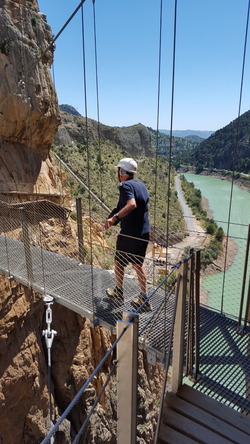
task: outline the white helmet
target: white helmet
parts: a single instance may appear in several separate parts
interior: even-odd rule
[[[133,174],[137,172],[137,162],[131,158],[124,158],[120,160],[117,166],[118,167],[122,168],[125,172],[132,173],[134,173]]]

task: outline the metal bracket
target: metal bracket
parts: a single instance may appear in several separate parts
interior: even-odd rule
[[[155,366],[156,364],[156,352],[152,351],[154,350],[148,349],[146,347],[147,359],[148,363]]]
[[[54,337],[57,333],[55,330],[51,329],[52,317],[52,310],[50,306],[53,304],[54,300],[54,298],[53,297],[49,295],[45,295],[43,298],[45,305],[47,305],[46,313],[46,317],[47,329],[42,331],[42,335],[46,337],[45,338],[46,344],[48,349],[51,349]]]

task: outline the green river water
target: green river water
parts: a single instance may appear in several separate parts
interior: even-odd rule
[[[208,291],[208,305],[225,313],[238,316],[239,310],[240,299],[242,288],[242,282],[244,265],[246,250],[246,242],[248,230],[248,225],[250,222],[250,193],[247,192],[234,185],[233,188],[231,212],[230,221],[229,236],[232,237],[238,248],[237,254],[235,255],[233,265],[226,271],[224,279],[224,272],[216,273],[207,276],[203,279],[202,288]],[[212,215],[217,224],[222,227],[225,233],[227,233],[227,223],[229,215],[229,211],[231,190],[231,183],[227,181],[208,176],[202,176],[191,174],[184,174],[187,180],[194,183],[196,189],[200,189],[201,193],[208,201],[210,210],[212,211]],[[247,294],[247,287],[244,293]],[[248,276],[250,267],[248,266]]]

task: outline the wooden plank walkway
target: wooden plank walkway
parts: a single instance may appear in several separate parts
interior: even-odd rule
[[[250,418],[232,409],[186,385],[183,385],[176,395],[168,393],[165,400],[161,422],[158,444],[189,444],[193,443],[214,444],[226,444],[230,443],[247,444],[250,442]]]

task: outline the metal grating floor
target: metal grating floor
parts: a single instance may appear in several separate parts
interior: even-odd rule
[[[82,264],[75,260],[31,245],[32,279],[32,289],[42,294],[48,294],[54,297],[56,302],[61,304],[98,324],[115,331],[117,320],[121,319],[123,311],[134,311],[130,303],[133,297],[138,290],[138,285],[126,276],[127,283],[124,303],[116,306],[105,294],[106,288],[114,285],[114,276],[113,272]],[[206,308],[201,306],[200,313],[201,324],[200,363],[200,375],[193,387],[214,398],[236,409],[250,414],[250,327],[244,332],[240,330],[235,321]],[[160,360],[164,359],[164,351],[167,350],[173,311],[174,295],[170,296],[163,310],[158,310],[162,303],[164,296],[164,292],[151,288],[152,295],[151,302],[154,311],[147,313],[141,313],[139,317],[140,342],[148,353],[149,361],[154,363],[156,359]],[[0,273],[12,277],[17,281],[25,285],[29,285],[23,242],[0,235]]]
[[[249,326],[244,332],[238,325],[236,321],[203,307],[200,310],[201,322],[200,363],[200,373],[197,382],[192,386],[205,394],[245,414],[250,415],[250,330]]]

